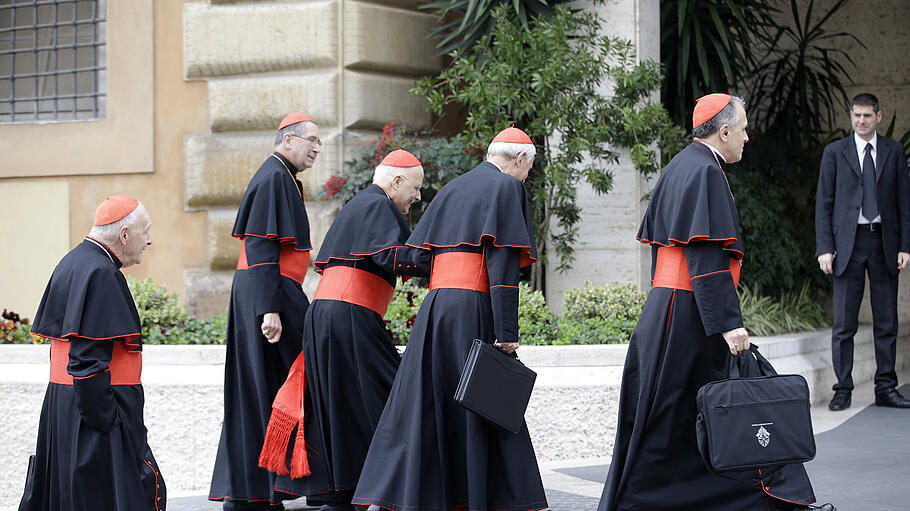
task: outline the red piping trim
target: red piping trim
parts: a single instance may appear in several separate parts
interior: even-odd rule
[[[721,273],[731,273],[730,270],[719,270],[717,271],[716,271],[700,275],[690,277],[692,278],[690,279],[694,279],[708,276]]]
[[[102,338],[94,338],[81,335],[75,332],[70,333],[64,334],[62,338],[59,338],[39,333],[35,333],[37,336],[52,340],[65,341],[69,341],[68,337],[77,337],[89,340],[114,340],[124,338],[128,345],[133,340],[141,336],[142,334],[134,333]],[[133,347],[137,347],[139,345],[133,345]]]
[[[270,233],[266,235],[262,235],[247,233],[241,234],[232,234],[232,237],[242,240],[246,237],[254,237],[266,239],[274,241],[277,240],[283,244],[294,245],[299,245],[295,237],[280,237],[276,234]],[[311,251],[313,248],[299,249],[294,246],[294,250],[303,251],[301,252]]]
[[[724,242],[723,250],[734,252],[740,255],[740,260],[744,254],[742,251],[727,247],[739,241],[738,238],[712,238],[708,235],[696,235],[689,238],[689,240],[685,241],[678,240],[674,238],[668,238],[668,242],[672,242],[673,244],[665,244],[657,241],[649,240],[645,238],[636,238],[641,244],[656,245],[670,247],[674,244],[687,244],[694,241],[717,241]]]
[[[463,242],[451,245],[441,245],[423,242],[423,246],[407,243],[404,245],[425,250],[429,250],[433,248],[451,248],[463,245],[479,247],[483,244],[484,237],[488,237],[492,238],[494,246],[499,247],[519,248],[522,249],[522,258],[521,267],[527,266],[538,261],[538,258],[530,255],[530,246],[524,245],[518,245],[498,244],[496,241],[497,239],[495,235],[485,233],[480,235],[480,239],[479,243]]]
[[[508,285],[491,285],[490,288],[497,287],[505,287],[518,289],[518,286]]]
[[[259,266],[268,265],[279,265],[279,262],[266,262],[262,263],[257,263],[252,265],[248,265],[246,269],[247,269]]]
[[[667,320],[665,328],[665,335],[668,333],[671,321],[673,308],[676,294],[677,290],[674,289],[671,295],[671,299],[668,310],[667,315]]]

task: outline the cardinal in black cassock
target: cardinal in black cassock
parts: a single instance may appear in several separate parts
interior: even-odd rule
[[[209,496],[210,500],[225,500],[225,510],[257,510],[281,507],[281,500],[292,498],[275,490],[275,475],[258,466],[258,459],[275,395],[287,377],[290,367],[301,351],[302,326],[308,303],[301,286],[309,264],[310,241],[308,219],[304,205],[302,184],[296,178],[297,172],[312,167],[321,145],[318,135],[318,126],[306,115],[294,113],[285,117],[279,125],[274,153],[268,157],[251,179],[240,204],[232,234],[243,242],[232,286],[226,346],[224,398],[224,419]]]
[[[141,383],[142,345],[140,319],[121,269],[141,262],[142,253],[151,242],[149,214],[137,200],[125,196],[111,196],[97,208],[91,233],[63,258],[53,272],[35,317],[32,332],[50,341],[50,378],[40,418],[36,455],[30,458],[25,491],[19,507],[19,511],[164,511],[166,504],[165,484],[148,444],[143,416],[144,395]]]
[[[610,469],[598,511],[644,510],[653,511],[766,511],[804,509],[816,499],[802,464],[788,465],[772,473],[751,472],[736,474],[736,481],[713,474],[705,465],[696,445],[696,393],[707,382],[728,378],[728,360],[731,354],[749,348],[736,292],[743,252],[738,213],[723,167],[741,159],[743,145],[748,139],[745,130],[747,122],[742,100],[721,93],[699,98],[693,117],[695,141],[672,159],[659,179],[639,230],[638,239],[652,247],[652,288],[630,343],[624,369],[620,397],[618,426]]]
[[[365,457],[400,363],[400,357],[385,326],[383,318],[393,294],[397,275],[429,276],[429,252],[404,245],[411,232],[403,216],[420,197],[423,169],[417,157],[399,148],[386,156],[375,170],[373,184],[361,191],[344,206],[326,235],[314,265],[322,276],[304,322],[303,349],[275,401],[260,465],[281,474],[276,487],[283,492],[308,496],[308,504],[325,504],[323,510],[354,510],[350,503]],[[297,428],[289,471],[285,462],[292,429]]]
[[[455,403],[454,394],[473,338],[500,345],[507,352],[518,348],[518,294],[519,268],[537,260],[529,208],[523,183],[533,162],[534,147],[526,133],[511,127],[496,136],[488,151],[488,161],[448,183],[435,197],[406,244],[429,252],[432,258],[429,293],[421,305],[406,350],[364,464],[353,500],[354,505],[396,511],[533,511],[548,507],[536,460],[526,425],[516,435],[501,429]]]

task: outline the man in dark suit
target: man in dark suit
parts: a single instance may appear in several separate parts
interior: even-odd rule
[[[851,112],[853,135],[829,144],[823,153],[817,190],[816,215],[816,253],[821,270],[833,276],[833,302],[832,361],[837,380],[829,409],[834,411],[847,409],[851,404],[854,338],[858,325],[858,314],[864,291],[865,275],[869,275],[876,364],[875,383],[875,403],[879,406],[910,408],[910,402],[897,391],[896,358],[898,272],[910,263],[910,184],[903,146],[896,141],[877,135],[876,128],[883,118],[878,99],[871,94],[863,93],[853,98]]]

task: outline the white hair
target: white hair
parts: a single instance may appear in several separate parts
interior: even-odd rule
[[[380,186],[384,186],[390,183],[395,177],[400,175],[406,178],[405,173],[411,169],[418,168],[418,166],[410,167],[401,167],[385,165],[379,165],[374,169],[373,184]]]
[[[514,158],[523,152],[532,158],[536,155],[536,148],[533,144],[529,144],[505,142],[493,142],[489,144],[486,156],[486,160],[494,156],[503,156],[509,158],[509,159]]]
[[[89,236],[100,241],[112,241],[116,239],[119,234],[120,229],[124,226],[128,227],[132,230],[137,224],[139,220],[139,214],[140,210],[146,210],[142,202],[138,202],[137,207],[122,219],[106,225],[94,225],[90,231]]]

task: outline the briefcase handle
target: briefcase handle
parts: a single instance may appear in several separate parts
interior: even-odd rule
[[[760,376],[770,376],[778,374],[770,363],[758,350],[758,346],[754,344],[750,344],[750,349],[741,351],[738,355],[734,355],[730,354],[728,360],[729,378],[734,379],[742,378],[742,372],[740,368],[741,364],[751,364],[753,360],[757,367]]]

